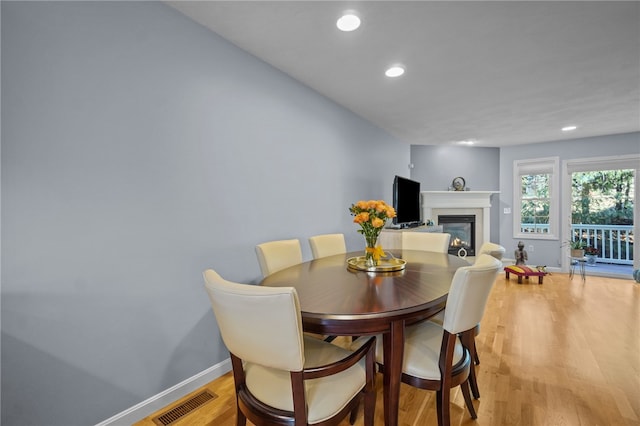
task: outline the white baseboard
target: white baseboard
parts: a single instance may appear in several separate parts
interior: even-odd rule
[[[229,357],[221,362],[203,371],[144,401],[116,415],[97,424],[96,426],[129,426],[138,421],[169,405],[179,399],[227,373],[231,370],[231,363]]]

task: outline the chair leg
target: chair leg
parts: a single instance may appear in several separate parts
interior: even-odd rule
[[[480,361],[478,353],[476,348],[475,337],[473,339],[472,347],[473,353],[473,357],[475,365],[479,365],[480,363]]]
[[[480,396],[478,387],[477,382],[477,378],[475,366],[480,364],[480,361],[477,349],[475,337],[479,332],[480,325],[479,324],[475,327],[473,335],[470,339],[470,350],[473,362],[471,363],[471,367],[469,381],[472,393],[475,399],[478,399]]]
[[[481,396],[480,395],[477,381],[476,366],[480,363],[475,340],[475,335],[470,337],[470,341],[471,353],[473,360],[470,366],[470,371],[469,382],[474,398],[477,399]]]
[[[375,388],[371,389],[373,390],[366,392],[364,398],[364,426],[374,426],[374,421],[376,402],[376,397],[377,397]]]
[[[475,364],[473,361],[470,366],[470,375],[469,380],[472,392],[475,399],[479,399],[480,395],[478,386],[477,381],[476,366],[480,363],[475,345],[475,339],[473,339],[473,357],[475,360]]]
[[[477,326],[476,329],[467,331],[461,334],[460,337],[463,344],[468,350],[472,360],[477,358],[477,352],[475,342],[475,337],[476,331],[478,328]],[[473,360],[470,364],[469,380],[469,384],[474,397],[476,400],[480,397],[475,366]]]
[[[355,405],[350,414],[350,416],[349,421],[352,426],[354,424],[357,418],[358,410],[359,410],[360,402],[358,401]]]
[[[473,405],[469,389],[469,383],[470,382],[466,381],[460,385],[464,397],[465,403],[472,419],[476,419],[477,415],[475,411],[475,407]]]
[[[469,377],[468,379],[472,394],[475,399],[479,399],[480,396],[478,387],[477,380],[475,365],[474,366],[473,363],[470,366],[470,370]]]
[[[242,412],[238,406],[237,407],[236,422],[236,426],[246,426],[246,422],[247,420],[246,416]]]
[[[450,426],[450,390],[446,388],[446,391],[439,390],[436,392],[437,410],[438,426]]]

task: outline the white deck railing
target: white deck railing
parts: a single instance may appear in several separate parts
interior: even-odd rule
[[[579,224],[572,224],[572,239],[581,238],[588,246],[592,246],[599,250],[599,254],[597,257],[597,262],[631,265],[633,264],[634,244],[633,225],[601,225]],[[521,223],[521,231],[525,233],[529,232],[548,233],[548,225]]]
[[[572,235],[582,239],[588,246],[595,247],[599,252],[597,257],[597,261],[609,263],[624,264],[633,264],[634,244],[633,225],[600,225],[572,224]]]

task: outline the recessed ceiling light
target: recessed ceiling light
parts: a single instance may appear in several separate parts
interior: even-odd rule
[[[475,140],[471,139],[467,140],[458,141],[457,144],[462,145],[473,145],[477,142]]]
[[[577,126],[566,126],[561,129],[563,132],[567,132],[572,131],[577,129]]]
[[[361,22],[358,16],[351,12],[347,12],[337,20],[336,24],[338,28],[342,31],[348,32],[355,30],[359,27]]]
[[[394,65],[386,70],[385,75],[389,77],[398,77],[404,74],[405,70],[403,66],[399,65]]]

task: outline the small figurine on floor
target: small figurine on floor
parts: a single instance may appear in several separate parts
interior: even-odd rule
[[[547,271],[546,266],[547,265],[539,265],[535,267],[538,272],[542,272],[548,275],[551,275],[551,273]]]
[[[518,250],[517,248],[514,252],[515,259],[516,261],[515,265],[525,265],[527,260],[528,260],[528,256],[526,250],[524,250],[524,243],[520,240],[518,244]]]

